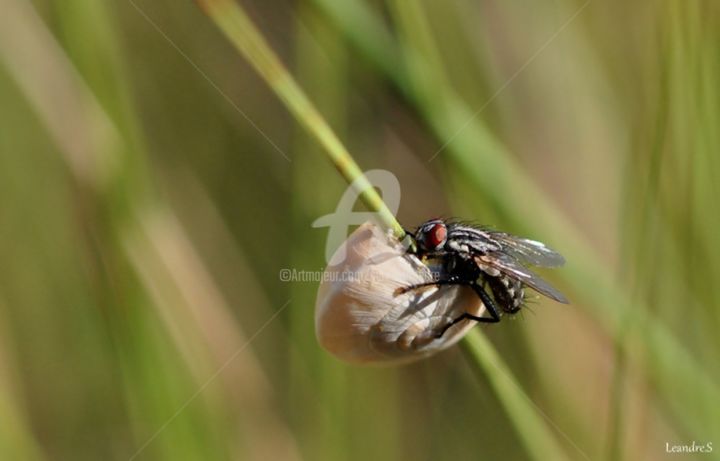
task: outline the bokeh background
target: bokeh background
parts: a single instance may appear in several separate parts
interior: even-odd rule
[[[550,459],[541,447],[528,446],[485,377],[457,347],[411,366],[363,369],[340,363],[318,347],[312,326],[316,283],[281,283],[280,269],[322,270],[327,230],[311,228],[312,221],[333,211],[346,185],[318,146],[195,3],[164,0],[0,0],[0,458],[10,460],[247,460]],[[482,328],[568,459],[613,460],[720,459],[720,3],[713,1],[498,1],[241,0],[250,16],[364,169],[390,169],[402,183],[399,220],[409,228],[434,215],[458,216],[547,242],[567,256],[567,267],[543,274],[570,296],[570,307],[540,299],[519,318]],[[667,454],[666,445],[714,442],[713,454]]]

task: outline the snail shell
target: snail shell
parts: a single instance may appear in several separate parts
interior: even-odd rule
[[[466,312],[481,317],[485,310],[481,301],[471,288],[464,286],[432,286],[398,294],[397,289],[436,280],[442,269],[423,264],[416,256],[409,254],[395,238],[387,235],[374,224],[367,222],[353,232],[337,251],[326,269],[318,291],[315,316],[316,334],[321,346],[340,359],[355,363],[393,364],[409,362],[431,355],[456,343],[476,322],[464,320],[443,331],[452,321]]]

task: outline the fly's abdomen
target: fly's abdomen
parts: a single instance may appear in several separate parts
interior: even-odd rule
[[[511,314],[517,313],[521,308],[523,304],[525,295],[522,282],[503,275],[496,277],[487,277],[486,280],[492,292],[495,301],[504,312]]]

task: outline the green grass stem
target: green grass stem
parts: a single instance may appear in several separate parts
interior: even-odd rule
[[[257,71],[283,102],[297,120],[324,148],[326,153],[342,176],[357,188],[361,199],[368,208],[378,213],[381,222],[394,232],[396,237],[402,238],[405,232],[373,186],[367,179],[358,165],[327,122],[294,79],[269,45],[243,8],[231,0],[199,0],[200,5],[236,48]]]

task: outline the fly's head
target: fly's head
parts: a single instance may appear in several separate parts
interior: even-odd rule
[[[419,256],[424,256],[430,254],[436,254],[444,250],[448,234],[446,225],[444,221],[439,219],[433,219],[422,224],[415,232],[414,237],[417,247],[417,252]]]

